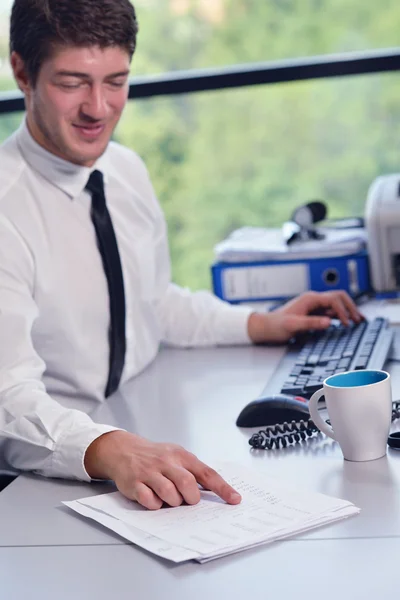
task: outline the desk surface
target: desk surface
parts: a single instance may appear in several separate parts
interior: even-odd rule
[[[286,541],[201,565],[191,563],[175,566],[136,550],[131,546],[116,546],[0,549],[0,581],[1,599],[8,600],[133,600],[207,600],[244,600],[248,598],[270,598],[320,600],[374,600],[397,595],[398,550],[399,544],[397,539],[362,540]]]
[[[281,584],[287,597],[304,584],[308,598],[318,597],[328,583],[327,598],[337,598],[339,588],[346,584],[351,590],[347,597],[371,598],[374,585],[380,593],[390,585],[400,536],[400,453],[390,450],[386,458],[366,463],[345,463],[336,443],[323,437],[281,450],[252,452],[247,442],[253,430],[239,430],[235,425],[236,417],[245,404],[256,397],[282,354],[280,349],[248,347],[184,351],[162,350],[156,362],[93,415],[95,420],[116,424],[157,441],[171,441],[181,444],[210,464],[221,459],[239,462],[309,489],[351,500],[363,510],[359,516],[282,543],[246,552],[205,565],[189,564],[177,567],[149,555],[97,524],[82,518],[62,506],[60,502],[113,490],[109,484],[88,484],[43,479],[30,475],[21,476],[0,494],[0,578],[2,591],[9,589],[6,598],[22,598],[28,582],[43,586],[41,598],[71,598],[73,589],[75,598],[101,598],[112,592],[122,598],[139,588],[145,598],[172,597],[177,599],[187,597],[190,585],[191,595],[216,597],[223,589],[231,598],[242,597],[253,589],[278,592]],[[400,365],[393,363],[388,366],[393,378],[394,397],[400,397]],[[311,562],[318,567],[318,590],[314,589],[309,572]],[[18,578],[20,569],[30,577],[25,581]],[[373,569],[367,568],[373,555]],[[92,594],[84,596],[89,585]],[[30,593],[30,599],[40,598]]]

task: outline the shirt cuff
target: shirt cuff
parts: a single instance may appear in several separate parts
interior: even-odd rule
[[[218,329],[217,342],[218,345],[246,345],[252,343],[248,331],[248,321],[251,314],[254,313],[254,309],[247,306],[237,306],[226,304],[218,315],[218,321],[217,325]]]
[[[114,431],[119,431],[122,429],[106,425],[94,424],[89,428],[80,429],[69,431],[61,438],[57,444],[57,448],[54,452],[53,456],[51,473],[46,473],[47,476],[71,479],[76,479],[88,482],[92,481],[84,466],[85,455],[88,448],[96,439],[105,434]]]

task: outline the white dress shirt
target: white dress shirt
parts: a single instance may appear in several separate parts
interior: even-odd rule
[[[48,152],[35,142],[25,124],[0,147],[0,430],[1,450],[10,466],[19,470],[33,470],[47,476],[75,478],[89,480],[84,464],[85,451],[95,438],[115,428],[94,423],[88,415],[99,403],[103,402],[109,367],[109,300],[107,282],[90,215],[91,198],[85,186],[93,169],[100,169],[104,176],[107,201],[117,237],[125,282],[127,351],[122,383],[138,374],[155,358],[161,342],[182,347],[250,343],[246,326],[251,309],[229,306],[207,292],[192,293],[171,283],[169,255],[165,219],[156,198],[144,164],[135,153],[115,143],[110,143],[105,153],[91,169],[67,162]]]

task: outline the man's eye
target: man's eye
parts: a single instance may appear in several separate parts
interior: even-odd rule
[[[125,85],[125,81],[111,81],[110,83],[111,87],[117,88],[121,88]]]
[[[64,89],[77,89],[82,85],[79,83],[74,84],[70,83],[59,83],[60,87]]]

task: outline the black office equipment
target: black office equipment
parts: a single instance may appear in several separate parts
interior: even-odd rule
[[[390,434],[388,439],[388,443],[389,447],[397,449],[400,449],[400,432],[395,432],[391,434]]]
[[[0,492],[3,490],[10,484],[14,481],[16,477],[15,476],[7,475],[1,475],[0,473]]]
[[[327,214],[327,206],[322,202],[316,200],[305,205],[298,207],[293,213],[290,221],[284,223],[282,232],[284,240],[289,245],[295,242],[304,241],[323,239],[324,235],[315,228],[314,224],[324,220]]]
[[[290,344],[287,352],[272,380],[268,382],[259,397],[269,396],[274,393],[290,394],[310,398],[313,393],[321,387],[324,379],[336,373],[361,369],[382,369],[388,357],[393,340],[394,332],[389,326],[388,320],[382,318],[375,318],[369,322],[365,321],[346,327],[337,321],[333,321],[331,326],[325,331],[314,331],[296,339]]]
[[[236,422],[237,426],[242,427],[251,427],[273,425],[277,423],[289,422],[306,418],[310,418],[306,400],[303,398],[280,394],[270,396],[259,398],[246,405],[239,415]]]

